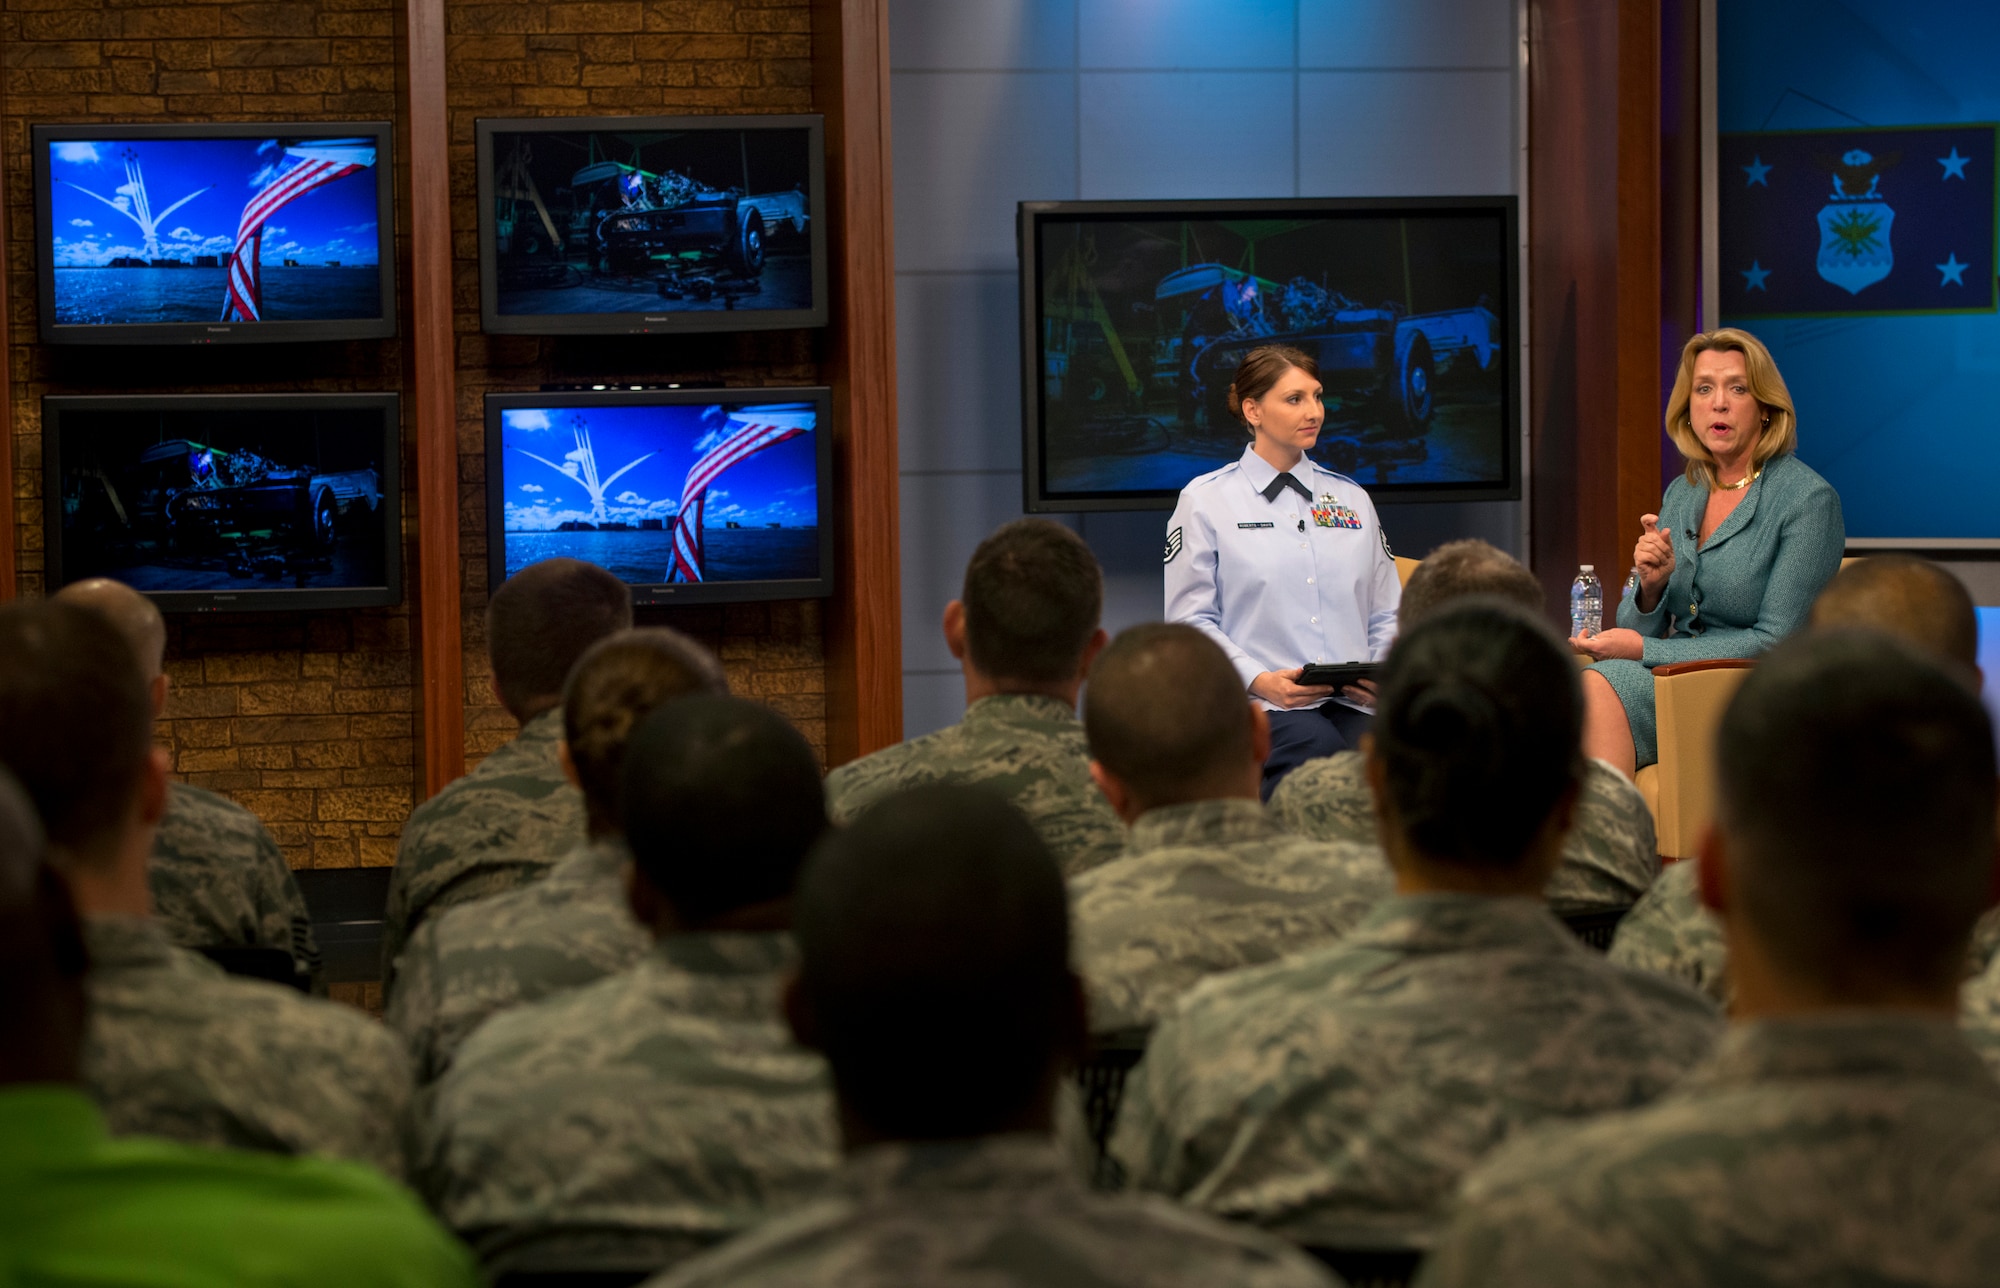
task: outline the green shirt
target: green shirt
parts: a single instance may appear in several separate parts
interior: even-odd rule
[[[0,1086],[0,1283],[178,1288],[352,1285],[469,1288],[477,1282],[468,1253],[429,1218],[408,1194],[365,1167],[325,1159],[214,1151],[153,1140],[112,1138],[84,1092],[64,1085]]]

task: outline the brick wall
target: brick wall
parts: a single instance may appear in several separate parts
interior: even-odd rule
[[[479,332],[474,121],[482,117],[811,111],[809,8],[805,0],[653,0],[619,3],[493,3],[468,1],[447,6],[458,392],[468,759],[475,760],[511,738],[515,724],[497,704],[486,681],[484,617],[487,589],[483,394],[489,391],[533,390],[545,383],[687,379],[743,383],[818,383],[818,337],[812,332],[767,332],[665,339],[490,337]],[[722,654],[734,691],[766,701],[795,721],[823,754],[826,710],[820,604],[788,603],[645,611],[640,620],[684,629]]]

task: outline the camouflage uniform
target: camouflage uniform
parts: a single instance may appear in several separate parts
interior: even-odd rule
[[[1126,1086],[1113,1148],[1136,1185],[1177,1195],[1195,1207],[1333,1244],[1422,1239],[1465,1169],[1512,1132],[1546,1119],[1578,1117],[1638,1105],[1655,1097],[1714,1046],[1720,1027],[1711,1003],[1676,984],[1611,966],[1572,936],[1538,899],[1431,894],[1394,896],[1378,905],[1362,926],[1331,948],[1208,980],[1166,1015]]]
[[[1001,792],[1030,819],[1068,876],[1073,876],[1117,856],[1125,841],[1124,828],[1091,781],[1085,733],[1071,706],[1041,695],[1004,694],[973,702],[960,724],[876,752],[834,770],[827,778],[828,808],[836,823],[845,825],[882,798],[929,782],[978,783]]]
[[[855,1153],[842,1168],[829,1197],[775,1221],[646,1285],[650,1288],[903,1288],[1043,1288],[1048,1285],[1149,1288],[1311,1288],[1336,1282],[1294,1248],[1253,1231],[1225,1225],[1155,1198],[1094,1194],[1076,1182],[1046,1138],[1009,1134],[958,1142],[877,1144]]]
[[[492,753],[474,770],[414,809],[404,826],[389,889],[383,934],[385,974],[390,975],[407,939],[429,912],[521,887],[535,881],[585,837],[585,805],[580,792],[566,781],[557,756],[563,733],[560,707],[529,719],[512,742]]]
[[[1994,1070],[2000,1076],[2000,959],[1988,963],[1982,973],[1967,982],[1961,990],[1960,1026],[1963,1034]]]
[[[778,990],[794,955],[789,935],[669,934],[635,967],[614,977],[495,1016],[464,1043],[435,1089],[420,1156],[424,1188],[434,1210],[494,1269],[642,1269],[667,1265],[813,1196],[838,1162],[833,1103],[823,1060],[793,1045],[778,1016]]]
[[[312,975],[320,968],[319,954],[303,894],[275,841],[254,814],[219,795],[175,780],[169,784],[167,803],[150,860],[149,877],[156,918],[172,942],[184,948],[231,947],[271,947],[292,955],[298,973]]]
[[[439,1078],[464,1039],[487,1018],[501,1011],[592,982],[636,964],[652,946],[652,936],[629,912],[621,876],[627,850],[614,839],[580,845],[542,880],[524,888],[437,913],[419,926],[399,960],[385,1018],[409,1045],[419,1085]]]
[[[1387,861],[1376,846],[1310,841],[1286,833],[1255,799],[1218,799],[1152,809],[1135,821],[1123,856],[1076,879],[1071,888],[1078,964],[1089,988],[1092,1028],[1097,1032],[1151,1025],[1176,998],[1207,976],[1326,944],[1355,926],[1393,886]]]
[[[399,1179],[405,1175],[405,1127],[412,1093],[409,1064],[395,1036],[358,1010],[265,982],[231,978],[201,956],[172,946],[162,928],[150,921],[103,915],[86,919],[90,1019],[83,1078],[115,1134],[159,1136],[190,1143],[290,1154],[318,1153],[366,1162]]]
[[[1433,1288],[1486,1284],[1704,1286],[1879,1285],[1990,1286],[2000,1274],[2000,1086],[1947,1023],[1907,1014],[1853,1012],[1740,1024],[1724,1039],[1714,1059],[1653,1106],[1593,1122],[1525,1134],[1467,1176],[1456,1218],[1419,1278]]]
[[[1653,818],[1637,788],[1608,763],[1593,759],[1588,761],[1573,826],[1545,893],[1552,910],[1560,915],[1629,908],[1651,887],[1660,872]],[[1307,762],[1280,782],[1268,806],[1284,826],[1301,835],[1320,840],[1377,844],[1376,819],[1361,752],[1349,751]]]

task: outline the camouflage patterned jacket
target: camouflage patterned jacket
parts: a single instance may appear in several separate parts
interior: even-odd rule
[[[156,922],[101,915],[85,920],[91,1012],[83,1075],[115,1135],[154,1135],[189,1143],[289,1154],[319,1153],[373,1164],[397,1180],[405,1176],[407,1119],[413,1089],[407,1060],[395,1036],[363,1013],[339,1003],[304,997],[282,985],[231,978],[201,956],[173,946]]]
[[[1093,1194],[1073,1179],[1048,1140],[1030,1134],[938,1143],[877,1145],[858,1152],[842,1167],[832,1194],[648,1283],[649,1288],[1040,1288],[1050,1285],[1147,1288],[1328,1288],[1336,1282],[1294,1248],[1254,1231],[1229,1226],[1155,1198]]]
[[[1660,871],[1653,818],[1638,790],[1608,763],[1589,759],[1572,831],[1565,842],[1560,863],[1544,893],[1552,910],[1559,915],[1629,908],[1652,886]],[[1272,795],[1268,807],[1284,826],[1304,837],[1376,845],[1376,820],[1361,753],[1351,751],[1309,761],[1286,777]]]
[[[418,927],[399,959],[384,1018],[408,1043],[420,1086],[437,1080],[464,1039],[490,1015],[595,981],[636,964],[652,948],[652,936],[630,913],[620,875],[627,853],[616,839],[580,845],[543,879],[521,889],[437,912]]]
[[[1073,710],[1058,700],[1040,695],[1008,694],[984,698],[972,704],[959,724],[882,750],[833,770],[826,781],[829,810],[835,822],[845,825],[882,798],[919,785],[937,782],[978,783],[999,791],[1027,816],[1070,877],[1114,858],[1125,844],[1125,830],[1091,780],[1085,733]]]
[[[1721,1026],[1710,1002],[1676,984],[1611,966],[1576,940],[1539,900],[1430,893],[1392,896],[1333,948],[1211,979],[1188,994],[1163,1020],[1127,1084],[1113,1148],[1135,1185],[1176,1195],[1197,1208],[1337,1244],[1422,1239],[1465,1169],[1508,1135],[1532,1123],[1632,1107],[1654,1098],[1713,1047]]]
[[[465,1042],[435,1089],[419,1157],[422,1186],[434,1210],[496,1271],[556,1268],[640,1269],[670,1264],[815,1195],[838,1163],[834,1108],[822,1059],[794,1046],[778,1016],[778,989],[794,955],[788,935],[671,934],[631,970],[493,1017]]]
[[[1176,998],[1207,976],[1329,943],[1359,923],[1373,905],[1392,891],[1388,862],[1375,846],[1307,840],[1285,832],[1255,799],[1219,799],[1153,809],[1136,820],[1124,855],[1071,883],[1077,961],[1089,990],[1092,1030],[1099,1032],[1151,1025]]]
[[[566,781],[557,757],[562,735],[562,715],[559,707],[529,719],[512,742],[490,754],[472,772],[450,784],[414,810],[404,826],[389,890],[383,935],[385,978],[392,978],[394,964],[410,934],[433,911],[524,886],[537,879],[585,838],[585,806],[580,792]]]
[[[1988,962],[1982,972],[1966,982],[1961,991],[1960,1027],[1963,1035],[2000,1077],[2000,957]]]
[[[1496,1153],[1466,1178],[1457,1215],[1419,1278],[1432,1288],[1487,1284],[1703,1286],[1916,1285],[1951,1288],[1991,1285],[2000,1271],[2000,1086],[1948,1024],[1911,1015],[1851,1012],[1738,1025],[1723,1041],[1714,1060],[1648,1109],[1526,1134]]]
[[[150,860],[149,877],[156,918],[173,943],[184,948],[229,947],[271,947],[290,953],[300,974],[315,975],[321,962],[302,892],[277,843],[254,814],[219,795],[176,780],[169,784],[167,803]]]

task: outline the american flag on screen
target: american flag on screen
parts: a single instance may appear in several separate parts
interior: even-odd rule
[[[704,552],[702,533],[707,489],[730,467],[770,447],[813,430],[817,414],[812,410],[778,412],[752,407],[730,415],[725,428],[731,431],[692,467],[686,479],[674,528],[673,564],[669,572],[669,582],[699,582],[703,580]]]
[[[242,213],[231,258],[221,321],[256,321],[261,319],[261,246],[263,226],[286,205],[316,188],[374,165],[376,151],[373,139],[319,141],[288,147],[284,153],[298,162],[277,176],[249,201]]]

